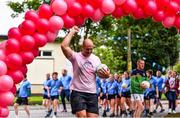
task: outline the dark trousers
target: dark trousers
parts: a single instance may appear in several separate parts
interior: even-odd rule
[[[68,110],[66,108],[66,104],[65,97],[69,102],[70,96],[70,90],[62,90],[61,93],[61,99],[63,106],[64,110]]]
[[[168,91],[167,96],[167,98],[169,102],[169,109],[175,110],[176,106],[176,102],[177,96],[175,91]]]

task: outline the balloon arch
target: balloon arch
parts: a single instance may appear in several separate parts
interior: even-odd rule
[[[90,18],[93,22],[97,22],[101,20],[105,16],[110,14],[115,18],[120,18],[124,16],[130,15],[136,19],[139,19],[151,17],[156,22],[161,22],[165,28],[169,28],[173,26],[180,30],[180,0],[52,0],[50,4],[43,4],[39,7],[37,11],[30,10],[25,13],[25,20],[17,27],[11,28],[8,32],[8,39],[0,44],[0,117],[7,117],[9,113],[8,106],[13,103],[14,95],[16,91],[16,85],[22,81],[23,77],[27,72],[27,67],[26,65],[31,63],[36,56],[38,56],[38,47],[43,47],[46,43],[54,41],[58,33],[63,27],[68,29],[75,25],[79,26],[83,25],[86,19]]]

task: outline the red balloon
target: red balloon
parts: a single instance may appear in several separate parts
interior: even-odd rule
[[[163,10],[167,9],[167,7],[170,3],[170,0],[155,0],[155,1],[157,4],[158,5],[158,9]]]
[[[30,10],[25,13],[25,18],[26,20],[30,20],[34,22],[36,25],[37,23],[37,22],[39,19],[39,17],[36,11],[32,10]]]
[[[31,35],[35,32],[36,28],[35,23],[33,21],[29,20],[27,20],[23,21],[23,23],[21,24],[21,28],[20,29],[23,34],[26,34]]]
[[[116,7],[115,11],[112,13],[112,16],[115,18],[121,18],[124,14],[124,13],[121,7]]]
[[[6,49],[7,41],[6,39],[4,42],[3,40],[0,44],[0,49],[6,50],[4,49]]]
[[[19,68],[19,69],[22,73],[23,75],[27,75],[26,74],[28,70],[26,65],[24,65]],[[33,53],[33,55],[34,55],[34,54]]]
[[[176,16],[176,18],[174,24],[178,30],[179,28],[180,30],[180,16]]]
[[[157,6],[155,2],[151,0],[148,0],[150,1],[146,1],[148,2],[146,3],[144,8],[145,14],[150,15],[154,15],[157,11],[158,7],[157,9]]]
[[[16,91],[17,91],[16,85],[12,85],[14,86],[10,89],[10,93],[11,92],[15,95],[16,95]]]
[[[43,18],[42,18],[38,20],[37,25],[37,29],[39,33],[47,33],[49,29],[49,21]]]
[[[40,5],[40,7],[38,9],[38,14],[40,18],[44,18],[49,19],[53,14],[53,12],[51,8],[48,4],[44,4]]]
[[[101,6],[103,0],[87,0],[89,4],[93,6],[95,8],[99,8],[99,6]]]
[[[12,88],[14,83],[13,82],[13,78],[12,80],[11,76],[7,75],[4,75],[0,76],[0,91],[3,92],[1,91],[5,92],[8,91]]]
[[[85,5],[87,2],[87,0],[75,0],[78,2],[83,5]]]
[[[28,64],[32,63],[33,59],[34,61],[34,54],[32,52],[28,51],[24,52],[21,52],[20,54],[23,59],[23,64],[26,65],[24,64]]]
[[[14,94],[13,96],[12,92],[8,91],[6,92],[1,92],[0,94],[0,98],[4,98],[2,99],[0,99],[0,104],[2,107],[6,107],[12,104],[14,99]],[[2,110],[1,108],[1,112],[2,114]]]
[[[33,37],[29,35],[24,35],[21,39],[20,41],[22,50],[27,51],[29,51],[33,49],[35,45],[35,41]]]
[[[14,38],[11,38],[7,40],[6,50],[10,53],[15,52],[19,52],[20,50],[20,44],[18,40]]]
[[[90,4],[87,4],[83,6],[82,16],[84,17],[88,17],[88,18],[93,16],[95,10],[94,9]]]
[[[37,33],[36,32],[33,36],[35,40],[35,47],[38,48],[39,47],[43,47],[47,42],[47,37],[43,34]]]
[[[136,12],[133,13],[133,17],[136,19],[140,19],[144,18],[144,14],[143,10],[139,7]]]
[[[39,49],[38,48],[34,48],[32,51],[32,52],[34,55],[34,57],[37,57],[39,54]]]
[[[20,70],[16,70],[12,71],[12,70],[8,72],[8,75],[11,76],[14,82],[14,84],[18,84],[19,83],[23,80],[24,76],[22,72]]]
[[[5,50],[1,49],[0,50],[0,60],[5,61],[6,57],[6,55]]]
[[[81,16],[77,16],[79,17],[75,17],[75,25],[80,26],[84,25],[86,18],[85,18]]]
[[[131,13],[131,14],[135,12],[136,10],[137,12],[138,6],[135,0],[126,0],[126,2],[122,5],[123,11],[127,13]]]
[[[125,3],[127,1],[125,0],[114,0],[114,3],[117,5],[121,5]]]
[[[91,17],[92,21],[97,22],[101,20],[103,20],[101,19],[105,16],[104,15],[100,9],[96,9],[93,16]]]
[[[0,76],[3,75],[5,75],[7,72],[7,66],[5,62],[0,60]]]
[[[112,13],[115,9],[115,4],[113,0],[104,0],[102,1],[101,10],[104,12],[102,13],[108,14]]]
[[[47,37],[47,41],[50,42],[54,42],[58,34],[54,32],[47,32],[46,37]]]
[[[62,18],[58,16],[52,16],[49,20],[49,27],[52,32],[54,32],[58,31],[63,28],[64,24],[64,22]]]
[[[179,4],[178,3],[174,1],[170,1],[170,2],[167,9],[167,13],[170,14],[175,14],[179,9],[180,11],[179,7]]]
[[[173,26],[174,26],[175,18],[177,17],[173,16],[166,16],[162,22],[162,23],[164,27],[169,28]]]
[[[71,17],[69,15],[65,14],[66,15],[62,16],[62,18],[64,22],[64,27],[66,28],[70,28],[74,26],[75,24],[75,20]]]
[[[64,0],[67,4],[69,8],[71,5],[73,5],[74,2],[76,2],[76,0]]]
[[[12,28],[8,31],[8,38],[12,38],[19,39],[21,38],[21,33],[19,29],[19,28],[14,27]]]
[[[0,110],[1,110],[0,115],[1,118],[5,118],[8,117],[9,113],[9,109],[7,108],[3,108],[3,106]]]
[[[80,3],[76,2],[74,2],[70,7],[69,5],[68,11],[68,15],[73,17],[78,16],[80,15],[82,11],[82,7]]]
[[[22,66],[22,58],[19,54],[15,53],[12,53],[8,55],[6,59],[6,63],[9,68],[14,70],[17,69]]]
[[[161,10],[159,11],[155,14],[154,13],[153,20],[157,22],[162,22],[165,17],[165,15],[164,11]]]
[[[141,8],[145,6],[145,4],[146,0],[136,0],[136,2],[138,5],[138,6],[142,7]]]
[[[67,11],[67,7],[68,9],[67,3],[63,0],[54,0],[51,5],[53,12],[54,12],[58,15],[64,15]]]

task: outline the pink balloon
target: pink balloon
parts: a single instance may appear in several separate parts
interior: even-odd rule
[[[83,7],[82,16],[84,17],[88,17],[88,18],[93,16],[95,10],[94,9],[90,4],[85,4]]]
[[[160,10],[161,11],[157,11],[155,15],[154,13],[153,20],[157,22],[162,22],[165,17],[165,15],[164,11]]]
[[[76,2],[76,0],[64,0],[67,4],[68,8],[69,7],[72,5],[73,5],[74,2]]]
[[[68,29],[69,28],[73,27],[75,25],[75,21],[74,18],[70,17],[69,15],[65,14],[66,15],[62,16],[62,18],[64,22],[64,27]]]
[[[54,42],[57,36],[57,33],[51,32],[47,32],[46,37],[47,37],[47,41],[50,42]]]
[[[76,26],[80,26],[84,25],[86,18],[85,18],[81,16],[77,16],[79,17],[75,17],[75,24]]]
[[[9,113],[9,109],[7,108],[3,108],[3,106],[0,110],[1,110],[0,115],[0,117],[4,118],[8,117]]]
[[[4,49],[6,49],[7,41],[6,39],[4,42],[3,40],[0,44],[0,49],[6,50]]]
[[[137,12],[138,6],[135,0],[126,0],[126,1],[122,6],[124,12],[132,14],[132,12],[133,14],[136,10]]]
[[[39,20],[39,16],[36,11],[32,10],[30,10],[25,13],[25,18],[26,20],[30,20],[34,22],[36,25],[38,20]]]
[[[35,46],[36,48],[45,46],[47,42],[47,38],[44,34],[36,33],[33,35],[33,37],[35,41]]]
[[[20,40],[22,50],[27,51],[29,51],[33,49],[35,45],[35,41],[33,37],[29,35],[24,35]]]
[[[22,58],[19,54],[15,53],[12,53],[8,55],[6,59],[6,63],[8,67],[9,68],[14,70],[17,69],[22,66]]]
[[[50,29],[52,32],[58,31],[63,28],[64,24],[64,22],[62,18],[58,16],[53,16],[49,19],[49,23]]]
[[[146,2],[148,3],[145,4],[144,10],[147,15],[154,15],[157,11],[158,8],[157,7],[156,3],[154,1],[150,0]]]
[[[143,10],[139,7],[136,12],[133,13],[133,17],[136,19],[140,19],[144,18],[144,14]]]
[[[23,21],[23,23],[21,24],[21,28],[20,29],[23,35],[24,34],[27,35],[25,34],[31,35],[35,32],[36,28],[35,23],[33,21],[29,20],[27,20]]]
[[[12,88],[14,83],[13,84],[13,79],[8,75],[4,75],[0,76],[0,91],[3,92],[1,91],[5,92],[8,91]]]
[[[32,63],[33,59],[34,61],[34,56],[32,52],[28,51],[24,52],[21,52],[20,54],[23,59],[23,64],[26,65],[24,64],[28,64]]]
[[[44,18],[49,19],[53,14],[52,8],[47,4],[43,4],[39,6],[38,10],[38,14],[40,18]]]
[[[62,15],[66,13],[67,11],[67,5],[65,1],[63,0],[54,0],[52,3],[51,7],[52,7],[53,12],[54,12],[58,15]]]
[[[46,19],[42,18],[38,20],[37,25],[37,29],[39,33],[47,33],[49,29],[49,21]]]
[[[16,95],[16,91],[17,91],[16,85],[12,85],[14,86],[10,89],[10,93],[11,92],[15,95]]]
[[[114,0],[114,3],[117,5],[121,5],[125,3],[127,1],[125,0]]]
[[[37,57],[39,54],[39,49],[38,48],[34,48],[32,51],[32,52],[34,55],[34,57]]]
[[[124,13],[121,7],[116,7],[116,8],[112,14],[113,17],[116,18],[121,18],[124,14]]]
[[[21,38],[21,33],[19,29],[19,28],[14,27],[12,28],[8,31],[8,38],[12,38],[19,39]]]
[[[13,103],[14,97],[13,93],[9,91],[6,92],[2,92],[0,93],[0,98],[3,98],[3,99],[0,99],[0,104],[2,107],[6,107],[10,105]],[[1,110],[2,110],[2,109]],[[2,112],[2,111],[1,111]]]
[[[0,50],[0,60],[5,61],[6,57],[6,55],[5,50],[1,49]]]
[[[174,24],[178,30],[179,28],[180,30],[180,16],[176,16],[176,18]]]
[[[12,52],[19,52],[20,50],[20,44],[18,40],[14,38],[11,38],[7,40],[7,44],[6,47],[7,51],[11,53]]]
[[[19,83],[23,80],[24,76],[22,72],[20,70],[16,70],[12,71],[12,70],[8,72],[8,75],[11,76],[14,82],[14,84],[18,84]]]
[[[163,21],[162,23],[164,27],[169,28],[173,26],[175,21],[175,18],[177,17],[173,16],[166,16]]]
[[[1,60],[0,61],[0,76],[3,75],[5,75],[7,72],[7,66],[5,62]]]
[[[96,9],[93,16],[91,17],[92,21],[97,22],[101,20],[103,20],[101,19],[105,16],[104,15],[101,11],[100,9]]]
[[[82,11],[82,7],[80,3],[76,2],[74,2],[74,4],[73,2],[71,6],[69,6],[68,11],[68,15],[74,17],[79,16],[80,15]]]
[[[28,70],[26,65],[22,66],[18,69],[22,72],[23,75],[27,75],[26,74]],[[34,56],[34,53],[33,54]]]
[[[101,9],[105,14],[109,14],[113,12],[115,9],[115,2],[114,4],[113,0],[103,0],[102,2]]]

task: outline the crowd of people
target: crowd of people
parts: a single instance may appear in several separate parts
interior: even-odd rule
[[[46,108],[48,112],[45,117],[49,117],[53,113],[53,118],[56,118],[59,107],[59,96],[61,99],[63,106],[62,112],[67,112],[65,98],[70,101],[72,113],[76,115],[76,117],[95,117],[95,118],[99,116],[99,108],[102,108],[103,112],[101,115],[106,118],[108,112],[110,112],[110,117],[121,116],[121,115],[125,116],[129,115],[135,117],[141,117],[143,112],[145,113],[145,116],[151,116],[157,112],[165,112],[161,101],[162,94],[164,94],[169,102],[169,113],[176,113],[176,101],[178,97],[179,93],[179,80],[178,75],[175,71],[169,70],[166,77],[161,76],[161,72],[157,70],[156,74],[151,70],[144,71],[145,65],[145,61],[140,58],[137,62],[137,68],[132,70],[131,72],[126,71],[122,74],[114,73],[110,73],[110,70],[104,68],[97,70],[98,66],[101,65],[101,61],[97,56],[92,53],[94,45],[91,39],[85,39],[82,46],[82,50],[80,52],[76,52],[70,48],[70,43],[73,37],[79,30],[78,26],[74,26],[70,31],[61,44],[61,48],[63,53],[68,60],[72,63],[73,71],[73,77],[67,76],[67,70],[63,69],[62,71],[62,75],[59,79],[57,72],[53,72],[52,75],[48,74],[47,73],[45,82],[43,83],[44,87],[43,100],[43,104]],[[28,97],[27,92],[21,94],[21,88],[19,93],[18,98],[14,106],[17,116],[18,114],[18,110],[17,106],[21,104],[28,105],[27,97]],[[25,78],[24,83],[21,87],[26,91],[30,88],[30,85]],[[29,111],[25,106],[25,108],[29,117]],[[143,83],[144,81],[148,81],[149,85]],[[160,111],[157,110],[160,105]]]

